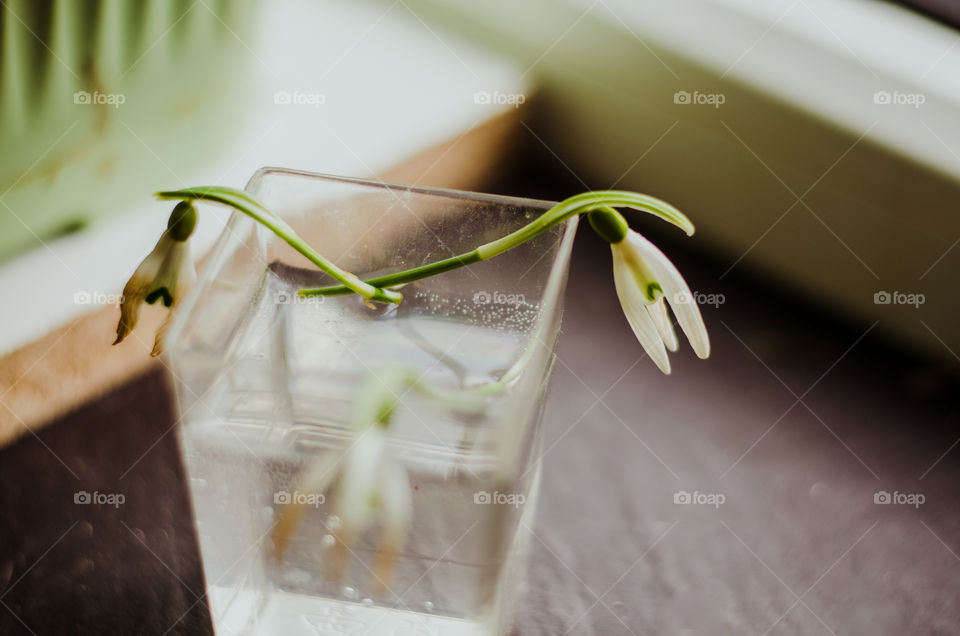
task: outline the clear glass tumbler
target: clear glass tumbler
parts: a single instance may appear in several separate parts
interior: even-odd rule
[[[178,434],[190,485],[211,613],[217,634],[377,634],[482,635],[505,633],[518,591],[539,483],[542,412],[558,329],[576,218],[499,257],[404,286],[402,304],[368,306],[356,295],[300,299],[299,287],[329,285],[332,281],[282,241],[242,214],[234,213],[169,331],[166,354],[180,414]],[[550,207],[549,202],[389,184],[279,169],[262,169],[247,188],[324,255],[364,278],[412,267],[458,254],[517,229]],[[345,569],[331,577],[329,559],[339,519],[329,493],[297,492],[309,467],[350,444],[349,415],[362,379],[383,365],[401,363],[435,386],[450,391],[500,382],[505,388],[486,400],[482,409],[465,414],[409,393],[404,395],[389,430],[389,451],[406,468],[413,507],[407,538],[384,589],[373,582],[380,528],[375,524],[352,544]],[[275,550],[274,534],[282,508],[293,499],[309,504],[280,558]]]

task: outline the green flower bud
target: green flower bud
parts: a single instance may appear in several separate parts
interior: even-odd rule
[[[168,220],[168,233],[172,239],[182,242],[187,240],[191,235],[196,225],[197,218],[196,211],[192,201],[184,200],[177,204],[171,214]]]
[[[601,208],[588,213],[588,220],[591,226],[599,236],[609,243],[614,244],[620,243],[626,236],[629,229],[629,225],[623,216],[612,208]]]

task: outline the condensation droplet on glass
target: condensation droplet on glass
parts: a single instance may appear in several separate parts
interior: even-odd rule
[[[361,599],[361,604],[368,607],[372,605],[373,603],[372,599],[368,597]]]
[[[337,530],[341,527],[342,523],[341,518],[337,515],[330,515],[326,521],[326,525],[328,529],[333,531]]]
[[[358,596],[357,591],[353,588],[349,586],[344,586],[342,589],[342,593],[343,597],[349,600],[355,600]]]
[[[425,601],[423,606],[425,611],[430,612],[432,612],[434,608],[434,604],[430,601]]]
[[[336,542],[335,537],[331,534],[325,534],[321,540],[321,545],[325,548],[329,548],[333,546]]]

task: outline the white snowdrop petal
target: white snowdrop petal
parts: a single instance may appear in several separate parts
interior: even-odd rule
[[[153,249],[138,266],[124,287],[120,306],[121,310],[121,317],[118,324],[116,344],[124,340],[127,335],[134,329],[138,321],[141,305],[149,294],[156,288],[156,281],[169,257],[174,242],[165,231]]]
[[[359,434],[359,437],[347,451],[346,466],[340,478],[337,500],[338,513],[346,530],[358,532],[368,525],[372,512],[371,501],[377,494],[379,465],[382,460],[386,442],[384,430],[378,426],[372,426]]]
[[[657,329],[667,349],[671,352],[677,352],[679,343],[668,312],[665,299],[662,297],[654,303],[646,306],[647,310]]]
[[[188,248],[186,242],[172,241],[163,260],[155,278],[150,286],[151,292],[165,287],[175,303],[178,296],[181,273],[184,269],[184,262],[188,255]]]
[[[672,304],[671,306],[683,331],[686,335],[694,351],[699,358],[704,359],[708,358],[710,353],[710,343],[708,334],[696,301],[691,299],[686,302]]]
[[[677,318],[678,322],[697,356],[703,359],[708,358],[710,351],[710,341],[698,305],[683,277],[670,260],[656,246],[636,232],[630,231],[627,237],[630,245],[634,246],[654,273],[662,287],[666,299]]]
[[[165,231],[158,240],[153,249],[144,259],[137,268],[130,280],[136,279],[148,284],[157,278],[162,266],[166,259],[174,242]]]
[[[177,303],[183,300],[196,283],[197,279],[197,275],[196,270],[189,252],[189,248],[185,248],[184,264],[177,282],[177,292],[175,296],[174,302]]]
[[[380,487],[382,503],[385,542],[390,544],[398,550],[404,542],[413,511],[413,504],[408,476],[405,469],[392,457],[388,455],[385,459],[380,475],[381,482]]]
[[[642,291],[638,286],[633,273],[618,250],[630,248],[622,244],[612,244],[615,287],[625,315],[635,335],[643,348],[664,374],[670,374],[670,365],[664,345],[656,326],[647,310],[647,304]]]
[[[165,286],[172,299],[170,310],[158,329],[156,333],[154,346],[151,355],[156,356],[163,352],[166,334],[172,321],[175,309],[183,300],[196,281],[197,276],[190,255],[188,242],[173,241],[161,266],[157,277],[150,286],[150,292]]]
[[[155,340],[150,355],[154,357],[158,356],[163,353],[164,349],[166,334],[169,328],[173,316],[172,312],[168,312],[155,333]]]
[[[114,344],[122,342],[126,337],[135,327],[138,321],[141,305],[147,293],[147,285],[140,284],[140,281],[131,278],[124,288],[120,305],[121,315],[117,329],[117,336]]]
[[[341,451],[327,453],[312,462],[300,480],[301,488],[306,492],[318,494],[326,492],[337,476],[346,458],[345,452]]]

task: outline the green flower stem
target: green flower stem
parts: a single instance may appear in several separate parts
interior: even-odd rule
[[[669,204],[651,196],[625,191],[593,191],[571,197],[555,205],[529,224],[503,237],[463,254],[415,268],[367,280],[368,284],[378,287],[392,287],[442,273],[474,263],[486,260],[510,250],[577,215],[596,211],[618,215],[613,207],[627,207],[647,212],[663,219],[681,228],[689,235],[694,234],[694,226],[686,216]],[[345,286],[331,286],[333,287],[300,289],[300,297],[343,295],[352,291]]]
[[[363,282],[378,288],[389,288],[425,278],[449,271],[484,260],[479,255],[477,249],[473,251],[405,271],[369,279]],[[353,291],[345,286],[334,286],[322,288],[306,288],[299,290],[299,295],[303,297],[320,296],[333,296],[349,294]]]
[[[231,207],[249,216],[263,225],[326,273],[341,283],[346,293],[354,292],[369,300],[393,303],[399,303],[402,299],[402,295],[395,291],[381,288],[362,281],[355,275],[345,271],[324,257],[306,243],[291,226],[247,193],[239,190],[217,186],[204,186],[180,190],[159,192],[155,195],[161,199],[179,199],[185,201],[190,201],[199,199],[217,202]]]

